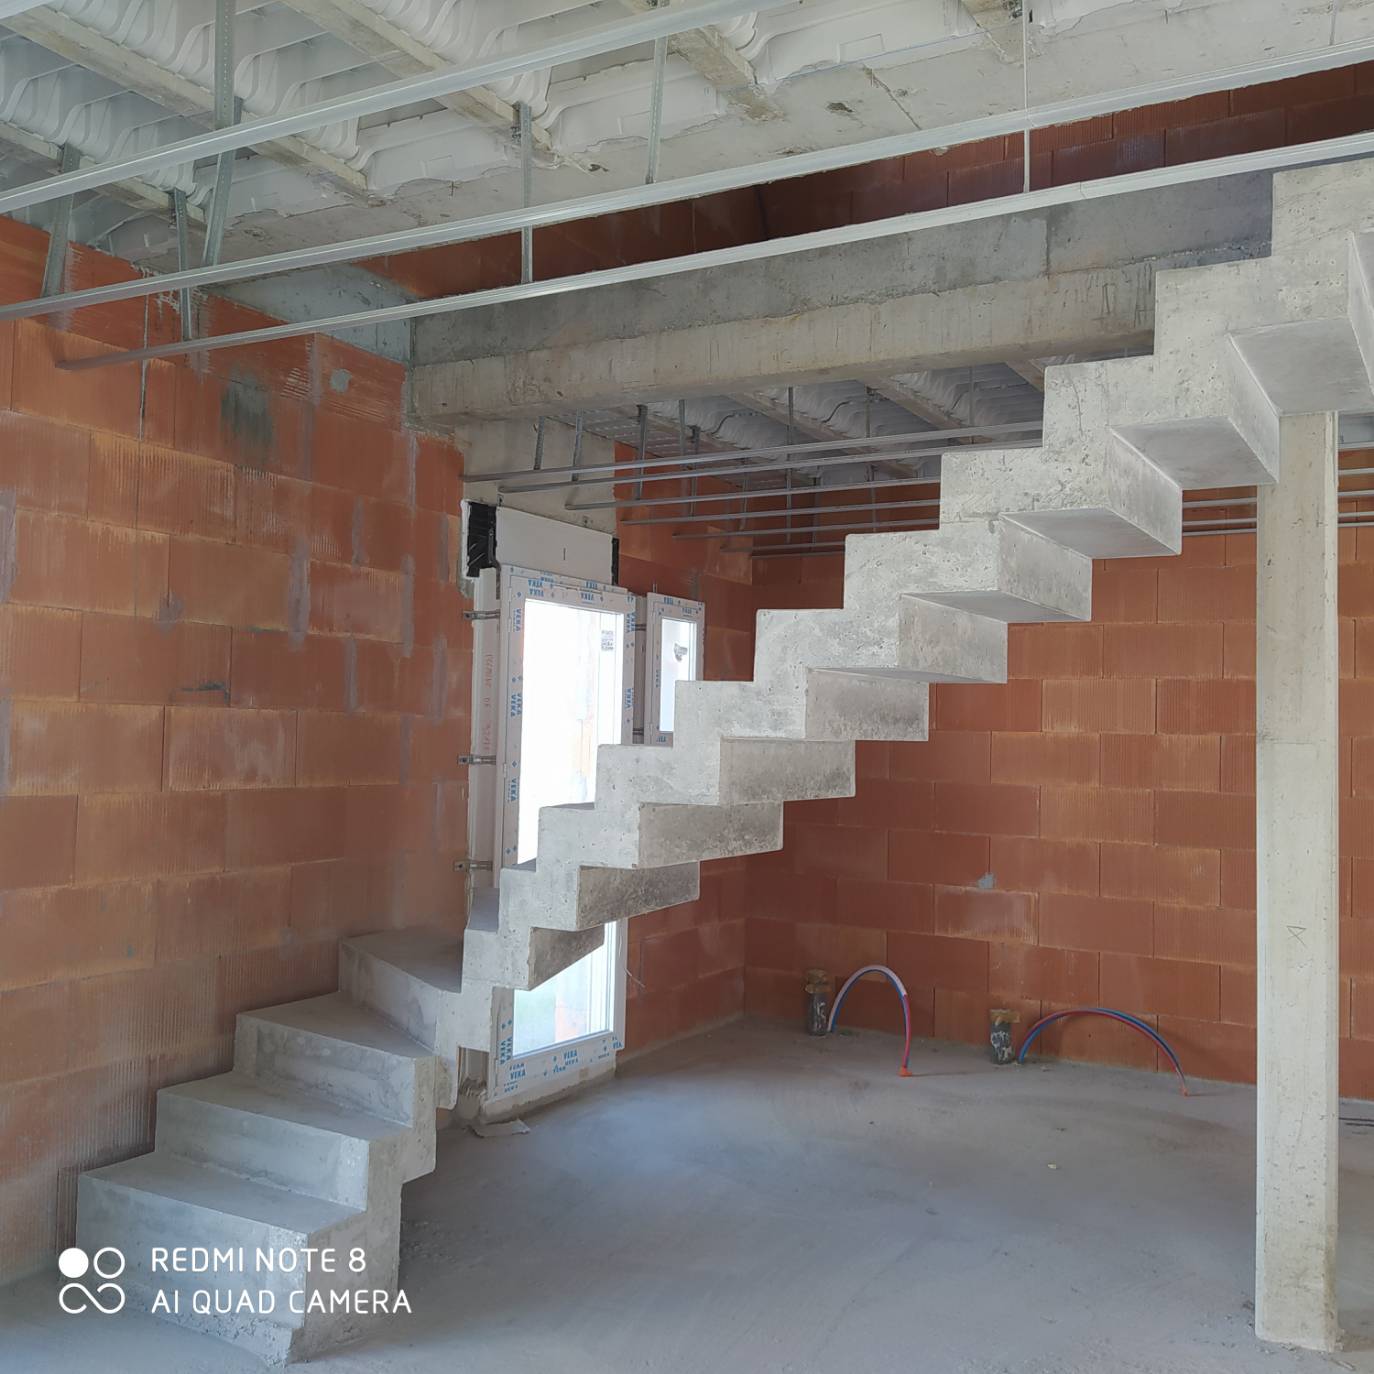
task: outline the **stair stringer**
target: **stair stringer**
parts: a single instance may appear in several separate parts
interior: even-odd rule
[[[342,942],[339,994],[240,1016],[233,1075],[162,1093],[155,1153],[82,1177],[79,1207],[80,1243],[139,1247],[154,1224],[181,1223],[181,1243],[223,1244],[225,1235],[362,1240],[376,1257],[375,1280],[395,1289],[401,1183],[433,1165],[434,1108],[454,1103],[459,1049],[490,1050],[497,988],[534,985],[582,954],[606,922],[695,899],[701,859],[777,848],[785,800],[852,794],[854,740],[925,738],[930,682],[1005,680],[1007,624],[1024,620],[1087,619],[1091,610],[1091,559],[1178,553],[1182,488],[1272,482],[1278,466],[1278,417],[1302,409],[1374,409],[1374,161],[1277,175],[1271,257],[1159,274],[1153,355],[1049,368],[1042,447],[948,456],[937,531],[849,536],[842,608],[759,613],[754,681],[680,685],[673,747],[602,749],[594,804],[542,812],[539,862],[501,871],[499,886],[477,904],[465,938],[430,930],[387,932]],[[287,1324],[212,1317],[192,1323],[279,1360],[301,1357],[355,1337],[366,1324],[333,1317]],[[131,1255],[132,1286],[147,1279]]]

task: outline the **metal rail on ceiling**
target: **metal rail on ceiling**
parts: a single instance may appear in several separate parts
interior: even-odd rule
[[[795,7],[799,0],[702,0],[689,6],[662,7],[559,39],[522,53],[513,53],[472,66],[440,70],[244,122],[229,128],[200,134],[118,159],[22,186],[0,195],[0,213],[7,213],[78,192],[91,190],[163,167],[177,165],[313,129],[490,84],[513,76],[624,49],[752,13]]]
[[[958,428],[918,430],[902,434],[846,437],[779,444],[753,449],[735,450],[729,449],[691,455],[679,454],[609,461],[597,464],[478,472],[463,475],[465,484],[484,482],[504,482],[518,478],[543,478],[576,472],[579,485],[583,485],[589,475],[620,474],[611,479],[618,482],[642,472],[692,463],[692,472],[677,475],[711,475],[705,464],[747,459],[814,454],[842,448],[864,450],[855,457],[862,458],[868,451],[927,443],[937,445],[965,437],[1040,432],[1043,423],[1037,419],[1027,422],[963,426]],[[544,489],[545,483],[521,487],[511,487],[511,491]]]
[[[184,288],[191,289],[457,243],[706,196],[768,182],[795,178],[1017,131],[1054,126],[1102,112],[1103,97],[1089,97],[1035,107],[1022,114],[994,116],[798,154],[534,206],[286,251],[173,273],[143,277],[0,306],[0,320],[65,311]],[[1218,70],[1203,77],[1146,84],[1114,93],[1109,102],[1113,109],[1135,108],[1147,103],[1311,72],[1313,54]],[[1323,50],[1321,57],[1335,67],[1374,57],[1374,39]],[[0,195],[0,212],[8,208]]]
[[[700,505],[728,502],[742,503],[765,497],[786,497],[787,491],[785,485],[757,488],[744,488],[724,493],[702,493],[673,496],[651,496],[640,499],[629,498],[565,505],[565,510],[571,512],[638,507],[648,508],[675,505]],[[881,489],[887,487],[908,489],[933,483],[937,479],[913,476],[871,481],[862,481],[791,488],[795,495],[829,494],[853,491]],[[650,521],[624,521],[628,524],[654,522]],[[727,512],[711,518],[727,518]]]
[[[846,542],[808,543],[783,547],[745,548],[736,551],[750,553],[751,557],[796,556],[821,553],[844,552]],[[1197,528],[1183,527],[1182,537],[1255,534],[1257,528],[1253,522],[1242,528],[1215,529],[1207,527]],[[1369,512],[1354,512],[1349,515],[1338,518],[1337,525],[1339,529],[1374,527],[1374,518],[1360,518]],[[872,527],[865,527],[855,533],[862,533]]]
[[[1247,535],[1256,533],[1257,527],[1253,520],[1241,528],[1217,528],[1205,527],[1199,528],[1185,527],[1182,532],[1183,537],[1195,537],[1209,535]],[[1353,512],[1346,516],[1337,518],[1337,529],[1369,527],[1374,526],[1374,518],[1364,519],[1359,517],[1370,515],[1370,512]]]
[[[938,528],[939,522],[913,516],[892,521],[874,521],[825,523],[784,527],[773,530],[724,530],[708,532],[697,532],[675,535],[676,539],[696,541],[701,540],[717,541],[744,538],[752,542],[770,538],[789,538],[796,534],[817,532],[830,533],[851,531],[860,533],[903,530],[918,531]],[[781,516],[786,517],[786,512],[779,512]],[[885,509],[878,506],[875,510]]]
[[[861,533],[872,530],[894,530],[900,528],[930,529],[938,527],[938,522],[918,521],[918,517],[913,516],[886,522],[851,521],[829,522],[765,530],[721,530],[702,533],[696,532],[674,534],[675,539],[694,541],[704,540],[719,541],[742,537],[754,540],[769,538],[786,538],[799,533],[829,533],[843,531]],[[1192,523],[1217,533],[1235,532],[1225,527],[1236,526],[1254,528],[1254,516],[1215,519],[1205,518]],[[939,504],[935,501],[923,503],[895,503],[861,507],[875,515],[899,505],[918,504]],[[1374,492],[1342,494],[1337,499],[1342,502],[1363,499],[1374,499]],[[809,515],[830,513],[828,508],[810,507],[801,512]],[[1352,517],[1362,514],[1374,516],[1374,512],[1352,512],[1349,516],[1339,519],[1337,523],[1349,523]],[[786,511],[767,512],[769,518],[786,518]],[[1188,532],[1192,525],[1184,524],[1184,532]],[[1242,500],[1237,500],[1234,505],[1248,504]],[[719,521],[730,517],[713,517]]]
[[[796,461],[767,462],[699,471],[681,470],[670,472],[596,478],[585,485],[605,485],[634,481],[639,488],[644,484],[686,480],[695,477],[714,477],[773,472],[787,472],[802,469],[809,470],[864,463],[871,454],[845,454],[806,458]],[[946,443],[942,448],[919,448],[880,455],[883,461],[889,463],[936,456],[955,447]],[[517,487],[504,494],[523,494],[584,485],[578,478],[565,481]],[[998,451],[1035,446],[1029,443],[963,444],[954,450],[961,454],[993,449]],[[909,485],[925,480],[913,474],[905,483]],[[635,504],[648,504],[637,499]]]
[[[618,523],[625,526],[700,523],[748,522],[784,518],[789,513],[785,507],[748,511],[656,517],[624,520]],[[874,501],[836,505],[801,505],[794,508],[792,513],[805,515],[820,514],[886,511],[910,507],[939,507],[940,497],[889,501]],[[792,495],[807,495],[827,492],[830,488],[792,488]],[[776,494],[786,495],[785,489]],[[916,484],[903,482],[903,486]]]
[[[60,361],[59,368],[82,370],[259,344],[315,334],[373,326],[557,296],[788,256],[808,251],[909,234],[917,230],[964,223],[1165,187],[1374,153],[1374,131],[1359,134],[1103,178],[852,225],[530,283],[425,300],[239,332]]]
[[[743,503],[763,497],[785,497],[787,488],[780,486],[698,496],[651,497],[641,500],[627,499],[567,506],[570,511],[716,503]],[[699,514],[630,518],[618,522],[626,526],[723,522],[731,520],[774,518],[785,513],[781,508],[753,512],[742,510]],[[939,486],[939,480],[913,477],[819,485],[808,488],[792,488],[794,495],[821,496],[858,491],[878,491],[884,488],[910,489],[915,486]],[[1252,495],[1185,501],[1181,504],[1184,510],[1253,505],[1257,500]],[[847,505],[810,505],[799,508],[804,512],[852,511],[874,509],[875,502]],[[919,500],[877,501],[876,509],[939,504],[938,496]],[[1352,489],[1339,495],[1338,500],[1374,499],[1374,487],[1367,491]],[[1374,475],[1374,468],[1341,469],[1339,476]]]

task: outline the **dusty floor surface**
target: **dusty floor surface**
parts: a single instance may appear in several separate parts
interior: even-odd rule
[[[1251,1329],[1253,1090],[1204,1083],[1185,1101],[1166,1077],[1067,1065],[996,1070],[970,1048],[921,1046],[913,1056],[914,1080],[896,1077],[897,1041],[875,1033],[818,1040],[746,1022],[633,1062],[615,1083],[532,1116],[530,1135],[485,1140],[455,1131],[442,1134],[437,1172],[407,1187],[402,1279],[415,1314],[395,1317],[383,1333],[317,1363],[327,1374],[561,1374],[917,1371],[921,1374],[1213,1374],[1374,1369],[1374,1128],[1342,1126],[1342,1313],[1347,1349],[1333,1358],[1256,1344]],[[0,1369],[37,1374],[257,1374],[263,1366],[219,1342],[135,1315],[66,1317],[57,1310],[55,1273],[0,1292]]]

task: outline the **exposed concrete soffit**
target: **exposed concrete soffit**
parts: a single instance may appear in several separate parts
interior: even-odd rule
[[[174,113],[198,117],[214,113],[213,92],[157,64],[54,9],[42,6],[5,18],[5,27],[46,49],[101,76],[121,87],[130,89]],[[327,152],[293,135],[261,145],[260,151],[275,162],[328,178],[335,186],[360,198],[366,195],[366,177]]]
[[[781,118],[782,110],[761,90],[753,65],[713,26],[676,35],[668,41],[669,50],[683,60],[725,97],[736,110],[750,118],[758,120]],[[623,7],[634,13],[647,12],[657,7],[652,0],[622,0]]]
[[[1020,22],[1023,4],[1030,0],[963,0],[962,7],[974,24],[985,33],[996,51],[1007,62],[1020,62],[1022,55],[1022,35]]]
[[[1044,386],[1045,363],[1035,359],[1028,359],[1019,361],[1012,361],[1007,364],[1015,373],[1037,389],[1043,392]]]
[[[396,77],[406,77],[451,67],[452,63],[359,0],[286,0],[290,8],[305,16],[365,56],[379,63]],[[518,119],[512,105],[485,87],[441,96],[439,103],[478,124],[510,134]],[[532,126],[534,147],[545,154],[552,149],[552,139],[546,127],[536,121]]]
[[[771,394],[762,392],[744,393],[733,393],[731,398],[746,406],[789,429],[789,413],[785,390],[781,399]],[[843,432],[812,417],[794,404],[790,419],[790,428],[797,434],[820,440],[842,440],[847,437]]]
[[[877,393],[908,411],[914,416],[938,428],[944,429],[961,427],[966,421],[957,416],[950,410],[911,386],[909,377],[901,380],[891,377],[871,377],[866,379],[868,385]]]
[[[825,398],[824,414],[836,414],[843,408],[844,389],[837,389],[827,395],[825,389],[803,388],[794,398],[790,416],[786,388],[780,390],[737,394],[733,399],[749,406],[794,434],[820,440],[845,441],[859,436],[852,432],[818,417],[813,409],[818,389]],[[871,465],[878,471],[895,476],[909,475],[911,470],[900,464],[876,461]]]

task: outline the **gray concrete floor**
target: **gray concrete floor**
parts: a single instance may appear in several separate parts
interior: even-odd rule
[[[384,1332],[318,1363],[328,1373],[559,1374],[918,1371],[922,1374],[1227,1374],[1231,1371],[1374,1371],[1374,1128],[1342,1126],[1342,1313],[1347,1349],[1333,1358],[1256,1344],[1252,1336],[1253,1090],[1203,1083],[1185,1100],[1167,1077],[1073,1065],[996,1069],[970,1048],[923,1045],[913,1055],[914,1080],[895,1076],[898,1041],[875,1033],[815,1039],[745,1022],[633,1062],[614,1083],[532,1116],[530,1134],[489,1140],[454,1131],[441,1135],[438,1169],[407,1188],[402,1280],[415,1313],[394,1318]],[[55,1277],[0,1291],[0,1369],[85,1374],[130,1370],[184,1374],[250,1374],[261,1366],[221,1343],[134,1315],[66,1317],[57,1310]]]

